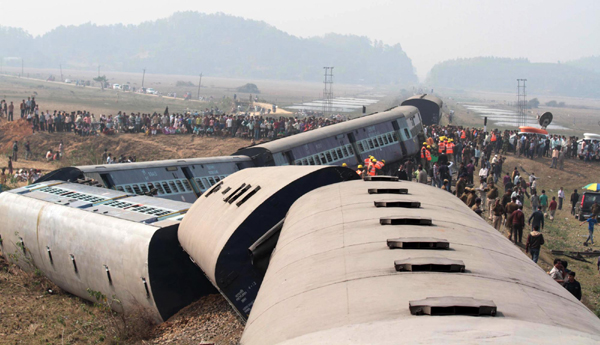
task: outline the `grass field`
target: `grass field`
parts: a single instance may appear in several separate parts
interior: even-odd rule
[[[20,68],[4,67],[3,72],[6,76],[0,78],[0,95],[13,95],[19,99],[35,91],[40,93],[40,103],[78,105],[80,109],[92,109],[99,113],[114,113],[119,110],[134,111],[163,111],[166,105],[174,106],[173,112],[189,109],[202,109],[206,107],[207,102],[179,102],[167,103],[166,97],[159,98],[146,95],[132,95],[128,92],[109,90],[102,92],[95,88],[86,88],[89,90],[58,82],[44,82],[51,74],[60,82],[60,69],[27,69],[21,79],[17,77],[21,72]],[[323,84],[314,82],[236,79],[203,76],[200,95],[206,98],[212,97],[215,102],[225,97],[233,98],[235,93],[240,98],[246,99],[251,94],[238,92],[234,89],[250,82],[256,84],[261,92],[258,97],[266,102],[283,106],[311,100],[322,99]],[[106,75],[110,84],[129,84],[137,88],[142,87],[142,76],[144,79],[144,87],[153,88],[164,94],[176,92],[179,98],[186,92],[191,92],[194,98],[198,95],[199,75],[169,75],[146,73],[144,77],[141,73],[110,72],[101,70],[100,75]],[[388,86],[379,87],[344,84],[335,84],[335,96],[356,96],[367,93],[387,93],[391,90]],[[96,77],[98,72],[94,71],[63,70],[63,79],[72,79],[91,80]],[[193,83],[193,86],[180,87],[176,86],[178,81]],[[20,87],[14,92],[10,92],[13,83]],[[42,92],[46,87],[55,93]],[[11,96],[6,98],[12,100]]]

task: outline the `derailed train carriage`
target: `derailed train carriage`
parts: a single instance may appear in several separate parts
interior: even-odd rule
[[[424,125],[438,125],[442,117],[442,113],[443,101],[439,98],[433,95],[429,94],[424,94],[411,97],[402,102],[401,106],[414,106],[418,108]]]
[[[123,192],[59,181],[48,181],[0,193],[0,249],[7,258],[26,270],[38,269],[53,282],[66,291],[93,302],[98,302],[99,293],[105,296],[116,310],[143,314],[158,322],[166,320],[179,310],[201,297],[216,292],[199,268],[191,262],[179,244],[177,237],[179,223],[192,204],[141,196],[131,196]]]
[[[186,203],[127,195],[122,192],[54,181],[37,184],[0,194],[2,251],[23,266],[33,265],[66,290],[85,298],[89,288],[123,300],[122,309],[131,310],[141,307],[160,322],[194,299],[218,289],[247,321],[241,344],[416,343],[478,343],[484,341],[515,343],[557,343],[597,344],[600,340],[600,320],[511,243],[450,193],[426,185],[397,181],[396,177],[376,176],[360,181],[351,169],[328,166],[289,166],[243,170],[221,181],[208,190],[192,208]],[[189,259],[188,253],[205,274]]]
[[[247,156],[224,156],[218,157],[197,158],[143,162],[94,165],[62,168],[45,175],[36,182],[42,182],[50,180],[77,181],[85,181],[93,179],[97,186],[116,190],[130,194],[141,195],[149,194],[154,188],[157,197],[176,201],[193,202],[204,192],[227,176],[245,168],[254,166],[252,161]]]
[[[155,197],[187,202],[192,202],[209,189],[227,176],[240,170],[251,167],[294,165],[333,165],[340,166],[344,163],[353,168],[359,165],[370,155],[386,162],[386,171],[394,171],[402,160],[410,159],[418,152],[420,140],[418,138],[422,131],[421,117],[417,108],[410,106],[400,106],[380,113],[376,113],[352,120],[241,149],[231,156],[115,164],[109,164],[61,168],[45,175],[36,182],[55,180],[89,182],[92,178],[95,184],[101,187],[117,190],[131,194],[144,195],[155,189]]]
[[[355,167],[360,164],[371,155],[391,166],[411,157],[419,151],[419,135],[422,131],[422,124],[421,117],[417,108],[410,106],[399,106],[380,113],[376,113],[341,123],[317,129],[285,138],[241,149],[234,154],[249,156],[256,166],[311,165],[341,165],[345,163],[350,167]]]

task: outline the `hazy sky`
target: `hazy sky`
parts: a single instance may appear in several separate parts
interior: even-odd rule
[[[88,22],[99,24],[133,24],[165,17],[177,11],[191,10],[208,13],[220,12],[263,21],[291,34],[304,37],[319,35],[331,32],[362,35],[391,44],[400,43],[413,62],[419,76],[423,78],[435,63],[452,58],[482,56],[525,57],[535,62],[549,62],[564,61],[590,55],[600,55],[600,0],[556,1],[529,0],[464,1],[460,0],[446,1],[422,0],[417,1],[361,0],[328,1],[324,0],[232,1],[191,1],[171,0],[167,1],[107,0],[98,1],[32,0],[25,2],[2,0],[0,25],[20,27],[35,35],[43,34],[60,25],[75,25]]]

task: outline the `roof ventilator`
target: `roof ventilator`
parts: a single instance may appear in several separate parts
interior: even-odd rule
[[[51,250],[49,246],[46,246],[46,248],[48,255],[49,260],[52,266],[54,264],[53,262],[53,258]]]
[[[428,237],[412,237],[408,238],[387,239],[387,246],[391,249],[449,249],[449,243],[447,240]]]
[[[218,183],[211,189],[211,190],[206,193],[205,192],[205,197],[207,197],[211,195],[211,194],[216,192],[220,189],[223,182],[222,181]]]
[[[425,257],[423,258],[410,258],[394,261],[394,264],[396,271],[401,272],[464,272],[465,268],[465,263],[461,260],[454,260],[445,258],[433,257]]]
[[[241,186],[236,189],[235,189],[230,195],[223,199],[224,202],[228,202],[231,198],[243,188],[247,185],[244,182]]]
[[[70,254],[70,259],[72,262],[74,270],[75,273],[78,274],[78,270],[77,265],[75,258],[73,254]]]
[[[226,187],[221,193],[224,195],[225,194],[231,190],[231,187]]]
[[[432,225],[432,218],[412,217],[383,217],[379,219],[381,225]]]
[[[496,304],[491,300],[476,299],[471,297],[455,297],[449,296],[447,297],[429,297],[423,300],[409,301],[409,308],[412,315],[426,315],[437,316],[452,315],[475,316],[496,316],[497,310]]]
[[[395,176],[377,175],[375,176],[367,176],[363,179],[366,181],[399,181],[399,177]]]
[[[375,201],[374,203],[375,207],[382,208],[380,207],[389,208],[395,207],[400,208],[420,208],[421,204],[420,202],[416,201],[401,201],[397,200],[399,201]]]
[[[372,189],[368,189],[368,193],[371,194],[408,194],[408,189],[396,188],[374,188]]]
[[[243,198],[238,202],[236,204],[238,207],[242,205],[243,204],[255,194],[262,188],[259,186],[257,186]]]
[[[248,184],[238,193],[237,194],[232,196],[228,203],[231,204],[234,202],[247,191],[252,187],[250,186],[252,185]]]

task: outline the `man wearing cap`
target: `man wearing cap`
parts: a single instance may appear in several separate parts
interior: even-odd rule
[[[456,196],[459,197],[463,195],[466,185],[466,181],[465,176],[464,174],[459,176],[459,179],[456,184]]]
[[[487,184],[489,185],[488,186],[489,190],[486,196],[487,198],[487,208],[489,211],[489,219],[492,220],[493,213],[492,211],[494,207],[496,199],[498,198],[498,190],[494,183],[492,182]]]

